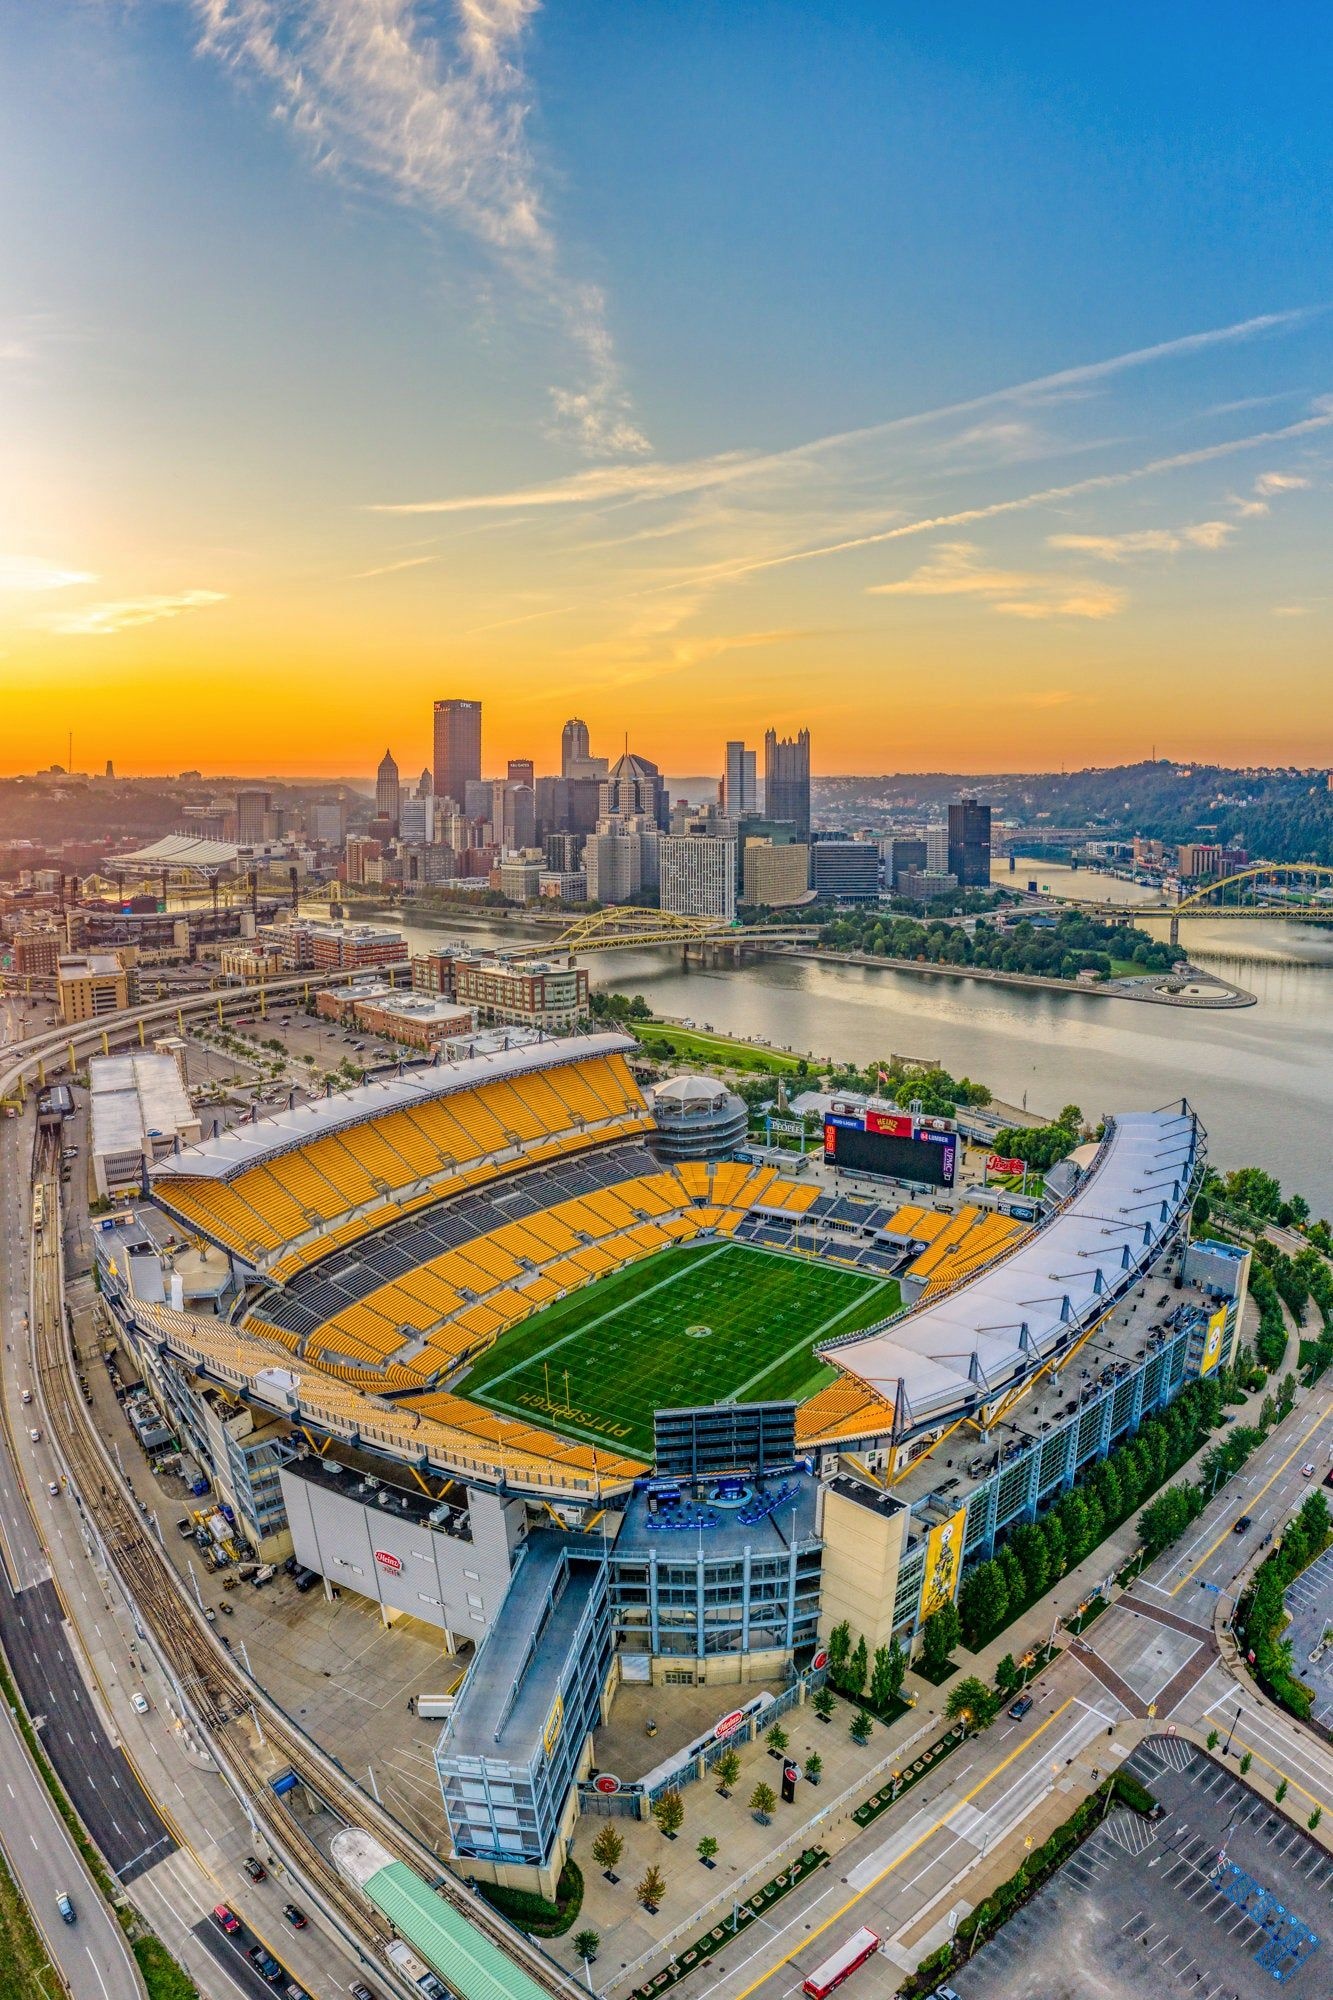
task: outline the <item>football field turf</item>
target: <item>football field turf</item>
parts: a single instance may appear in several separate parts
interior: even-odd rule
[[[463,1394],[494,1409],[650,1459],[654,1409],[723,1401],[804,1400],[837,1373],[812,1353],[815,1343],[873,1324],[899,1309],[897,1282],[731,1242],[712,1241],[667,1249],[593,1283],[522,1322],[478,1359],[459,1387]]]

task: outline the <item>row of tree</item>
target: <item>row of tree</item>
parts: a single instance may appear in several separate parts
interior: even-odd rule
[[[1178,954],[1168,943],[1155,939],[1142,930],[1098,919],[1084,910],[1064,908],[1055,922],[1037,925],[1025,918],[1004,929],[980,916],[971,935],[958,925],[938,920],[924,921],[875,908],[841,911],[818,932],[821,945],[834,950],[856,950],[873,956],[1072,980],[1084,971],[1109,978],[1115,961],[1129,961],[1144,972],[1169,972]]]
[[[958,1611],[963,1639],[972,1650],[984,1645],[1077,1564],[1168,1479],[1221,1420],[1224,1385],[1212,1375],[1189,1384],[1164,1410],[1146,1419],[1134,1437],[1117,1446],[1039,1518],[1015,1527],[992,1559],[977,1564],[965,1575],[959,1591]],[[932,1621],[923,1626],[923,1645]]]
[[[828,1644],[830,1680],[839,1691],[853,1699],[868,1698],[869,1703],[881,1716],[888,1717],[898,1704],[909,1662],[907,1654],[895,1636],[889,1644],[877,1648],[871,1658],[865,1637],[860,1635],[853,1646],[849,1621],[843,1620],[830,1631]]]
[[[1256,1676],[1269,1695],[1298,1717],[1308,1717],[1314,1693],[1296,1671],[1291,1640],[1282,1634],[1288,1619],[1283,1595],[1293,1580],[1330,1544],[1330,1513],[1322,1490],[1313,1490],[1284,1530],[1279,1544],[1261,1564],[1250,1590],[1239,1606],[1238,1625],[1245,1647],[1253,1653]]]
[[[1002,1155],[1023,1160],[1027,1165],[1045,1171],[1072,1152],[1083,1138],[1083,1115],[1080,1107],[1072,1103],[1064,1106],[1052,1124],[1035,1127],[1005,1128],[996,1135],[994,1147]]]

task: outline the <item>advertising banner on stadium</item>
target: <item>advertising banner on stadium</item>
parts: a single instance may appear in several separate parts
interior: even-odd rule
[[[1221,1358],[1228,1309],[1224,1306],[1210,1316],[1207,1325],[1207,1334],[1200,1369],[1200,1375],[1206,1375],[1216,1366]]]
[[[966,1510],[962,1508],[931,1530],[927,1542],[921,1611],[923,1621],[952,1599],[960,1568]]]
[[[1025,1169],[1025,1163],[1020,1159],[993,1153],[987,1156],[986,1169],[988,1173],[1006,1176],[1021,1176]]]
[[[557,1693],[547,1720],[543,1733],[543,1745],[548,1758],[560,1736],[563,1723],[563,1698]]]
[[[898,1137],[911,1137],[913,1128],[910,1114],[886,1113],[868,1109],[865,1118],[865,1127],[867,1131]]]

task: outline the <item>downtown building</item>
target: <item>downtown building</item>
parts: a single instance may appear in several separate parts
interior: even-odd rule
[[[661,910],[675,914],[716,918],[729,923],[735,921],[736,897],[736,839],[700,833],[664,835],[659,842],[660,869],[659,900]]]

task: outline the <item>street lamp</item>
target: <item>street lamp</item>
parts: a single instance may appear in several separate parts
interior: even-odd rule
[[[1235,1715],[1230,1726],[1227,1737],[1222,1749],[1223,1757],[1228,1754],[1236,1724],[1240,1719],[1242,1712],[1242,1706],[1238,1704]]]

